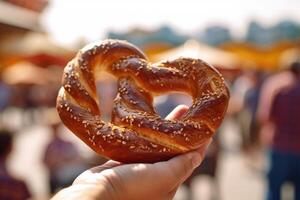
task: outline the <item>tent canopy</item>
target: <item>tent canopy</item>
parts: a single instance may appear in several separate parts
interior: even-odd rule
[[[71,54],[75,53],[72,50],[58,44],[50,38],[46,34],[40,33],[28,33],[20,40],[16,40],[12,39],[2,43],[0,48],[0,52],[3,54],[27,55],[32,55],[44,53],[44,54],[57,55],[59,56]]]
[[[2,73],[2,78],[4,82],[11,85],[22,84],[32,84],[41,85],[45,84],[49,82],[49,78],[53,77],[52,76],[47,69],[41,68],[31,63],[27,62],[20,62],[6,68]]]
[[[240,68],[243,64],[239,58],[233,54],[204,44],[200,44],[200,43],[194,40],[188,40],[186,43],[181,46],[174,48],[151,57],[150,60],[154,62],[167,59],[174,59],[180,57],[187,57],[201,59],[206,62],[216,67],[226,69],[233,69]]]
[[[263,70],[272,71],[279,70],[283,67],[282,65],[286,61],[282,62],[282,61],[287,59],[283,58],[287,51],[294,49],[300,49],[300,40],[298,41],[282,41],[266,46],[260,46],[252,44],[246,43],[233,42],[222,45],[222,49],[232,53],[237,56],[242,60],[247,63],[251,63],[252,65],[251,67],[256,69]]]

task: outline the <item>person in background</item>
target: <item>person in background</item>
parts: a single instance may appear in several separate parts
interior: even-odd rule
[[[258,145],[258,125],[256,121],[256,115],[259,98],[261,89],[262,81],[262,75],[258,72],[253,72],[252,79],[253,84],[251,88],[247,91],[245,96],[244,99],[244,105],[245,109],[247,109],[250,115],[249,134],[248,133],[249,140],[247,145],[246,143],[246,148],[249,147],[249,148],[253,147],[256,149]]]
[[[1,80],[1,77],[0,79],[0,101],[1,99],[0,104],[0,111],[4,110],[9,104],[10,102],[11,92],[11,88]]]
[[[234,105],[230,107],[233,109],[233,116],[236,120],[240,130],[242,142],[241,146],[243,151],[247,153],[257,149],[258,143],[258,133],[257,129],[259,127],[256,120],[256,115],[257,109],[263,77],[259,71],[250,70],[242,72],[242,74],[235,80],[231,89],[231,104]]]
[[[78,174],[85,170],[85,166],[79,152],[73,143],[62,138],[59,131],[60,124],[59,122],[51,124],[52,134],[52,138],[50,142],[47,146],[44,156],[44,163],[49,171],[49,183],[50,191],[52,194],[63,187],[70,185]]]
[[[13,136],[11,132],[3,129],[4,130],[0,130],[0,199],[3,200],[23,200],[28,199],[32,196],[31,195],[24,181],[18,179],[14,177],[8,172],[7,167],[7,160],[13,148]]]
[[[295,186],[295,199],[300,200],[300,120],[300,63],[296,62],[291,65],[289,72],[284,72],[289,74],[274,75],[278,77],[281,75],[287,79],[277,79],[277,83],[275,89],[273,89],[274,93],[268,98],[270,102],[268,104],[266,99],[262,99],[262,103],[268,106],[269,110],[265,110],[265,114],[261,116],[262,121],[267,128],[262,131],[263,134],[268,134],[268,136],[263,136],[262,138],[270,140],[264,143],[270,145],[270,167],[267,178],[268,180],[268,189],[267,200],[277,200],[281,199],[281,193],[282,185],[289,180]],[[274,85],[265,85],[265,89],[269,87],[274,87]],[[271,76],[271,81],[265,84],[269,84],[274,82]],[[271,90],[263,91],[264,92],[268,92]]]

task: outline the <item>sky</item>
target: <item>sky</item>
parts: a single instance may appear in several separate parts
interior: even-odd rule
[[[300,0],[261,0],[257,1],[253,0],[207,0],[209,1],[195,0],[174,1],[168,0],[128,0],[124,1],[120,0],[50,0],[50,4],[45,11],[42,16],[41,22],[45,29],[55,41],[67,45],[71,45],[80,39],[91,41],[104,38],[108,30],[121,31],[125,31],[131,28],[138,27],[151,30],[163,25],[169,25],[179,32],[187,34],[192,34],[210,25],[224,25],[228,27],[232,30],[233,35],[239,37],[245,32],[247,25],[250,20],[256,20],[267,26],[271,25],[282,19],[292,19],[300,23]]]

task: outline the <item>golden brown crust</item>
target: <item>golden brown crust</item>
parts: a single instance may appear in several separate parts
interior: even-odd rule
[[[199,148],[207,139],[211,137],[219,126],[226,112],[229,96],[228,90],[221,75],[215,69],[199,59],[181,58],[154,64],[148,63],[146,58],[140,50],[125,41],[113,40],[106,40],[83,48],[71,62],[65,68],[63,79],[63,86],[60,91],[57,100],[57,109],[60,116],[65,125],[94,150],[105,157],[123,162],[153,162],[166,160],[178,154]],[[166,120],[157,115],[152,104],[153,96],[172,91],[185,92],[193,97],[193,104],[181,120]],[[102,121],[98,104],[95,83],[98,71],[106,71],[118,78],[118,94],[115,98],[111,124]]]

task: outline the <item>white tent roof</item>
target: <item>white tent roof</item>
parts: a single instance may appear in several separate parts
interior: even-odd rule
[[[1,44],[0,51],[3,52],[8,52],[26,55],[32,55],[36,54],[43,53],[54,55],[61,55],[69,53],[73,52],[72,51],[72,50],[60,45],[47,36],[46,34],[42,33],[28,33],[20,40],[16,40],[4,42]]]
[[[180,57],[188,57],[193,58],[200,59],[216,67],[219,67],[227,69],[233,69],[239,67],[242,63],[240,59],[236,56],[231,53],[212,47],[205,44],[202,44],[194,40],[189,40],[184,44],[176,48],[175,48],[154,56],[152,60],[155,62],[162,60],[169,59],[167,60],[174,59]]]
[[[47,80],[45,77],[47,77],[47,70],[36,66],[34,64],[26,62],[20,62],[8,67],[3,71],[2,76],[3,81],[7,83],[8,84],[13,84],[11,85],[18,84],[45,84]]]

